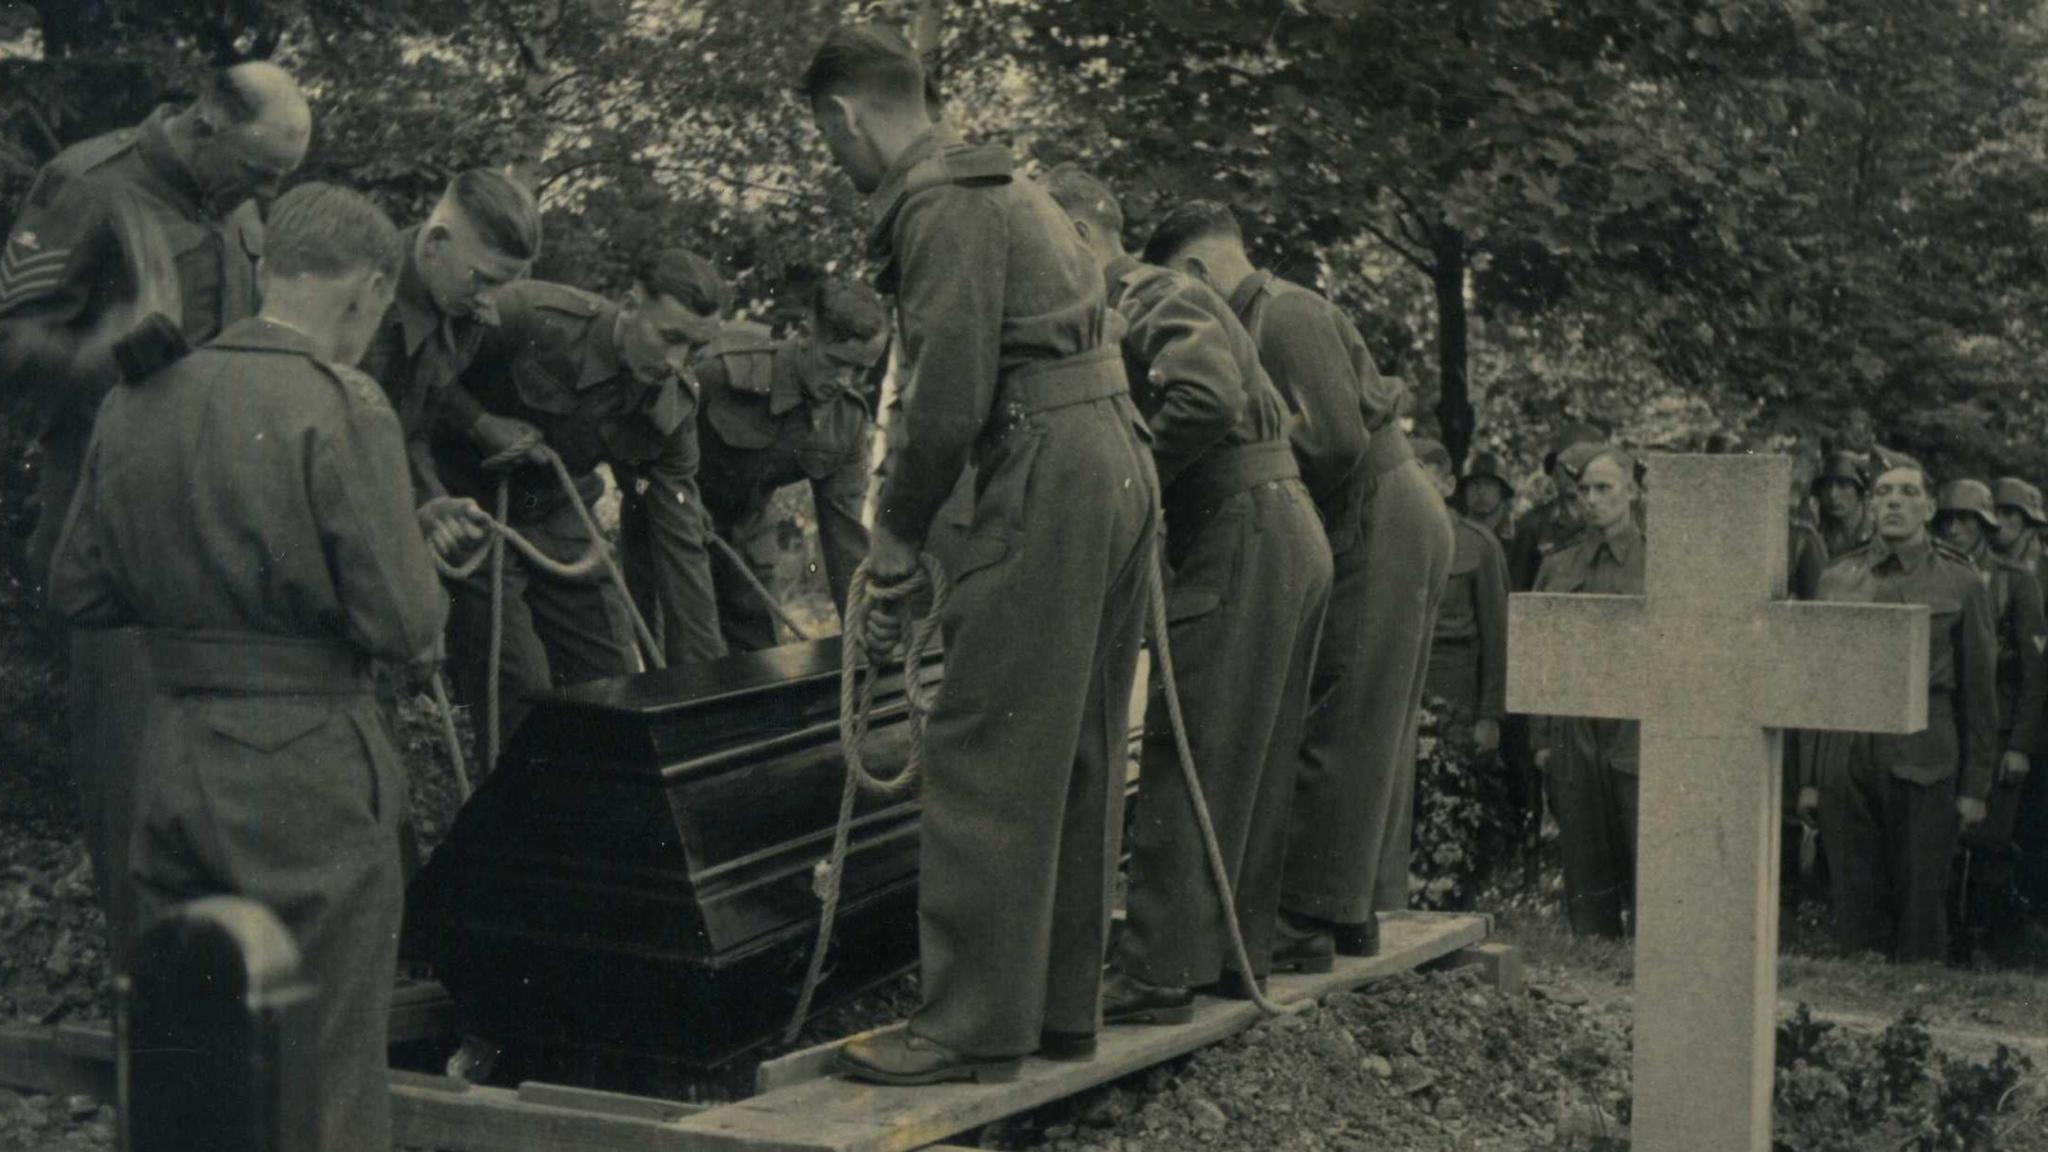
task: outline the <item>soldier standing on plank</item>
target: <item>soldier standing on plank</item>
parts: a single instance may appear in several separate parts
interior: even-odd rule
[[[134,869],[144,920],[203,895],[240,895],[264,903],[291,932],[315,987],[314,1147],[322,1152],[364,1152],[392,1145],[385,1041],[403,899],[398,834],[409,794],[403,765],[372,691],[371,661],[425,662],[437,648],[447,608],[414,517],[398,423],[375,382],[351,368],[391,301],[402,252],[393,224],[357,193],[312,183],[281,197],[270,217],[261,311],[158,374],[116,388],[104,405],[52,574],[52,607],[81,629],[140,625],[158,699],[143,753]]]
[[[0,372],[38,443],[37,522],[28,546],[28,577],[41,596],[58,533],[74,492],[99,401],[124,375],[143,376],[256,312],[263,231],[258,209],[301,162],[310,143],[311,113],[294,79],[273,65],[252,61],[215,74],[196,101],[184,109],[160,108],[141,125],[76,144],[40,171],[0,258]],[[116,971],[124,968],[136,925],[127,862],[136,759],[150,693],[145,660],[133,630],[71,632],[65,643],[73,769]]]
[[[704,394],[699,419],[705,501],[718,531],[735,547],[764,586],[773,589],[778,530],[769,513],[775,492],[788,485],[807,483],[811,489],[821,551],[834,605],[843,614],[852,573],[867,552],[869,533],[861,517],[871,470],[874,399],[863,384],[884,353],[888,322],[879,298],[862,283],[828,278],[819,284],[804,334],[776,343],[763,332],[727,328],[695,360],[695,373]],[[777,641],[770,609],[726,560],[713,566],[719,601],[719,622],[728,646],[743,652],[772,647]]]
[[[1808,736],[1814,754],[1801,756],[1800,814],[1819,823],[1829,854],[1836,938],[1847,952],[1875,951],[1901,961],[1943,961],[1948,951],[1947,891],[1958,831],[1981,823],[1998,770],[1997,641],[1989,593],[1969,560],[1928,535],[1936,506],[1925,469],[1912,460],[1893,456],[1877,463],[1869,501],[1874,537],[1831,561],[1821,580],[1821,600],[1927,605],[1931,611],[1928,727],[1916,734],[1815,733]]]
[[[1017,178],[1007,151],[967,144],[929,114],[923,65],[901,35],[872,26],[846,26],[831,32],[806,71],[801,89],[832,156],[875,209],[871,244],[900,315],[905,387],[891,437],[867,570],[882,587],[914,579],[919,553],[971,455],[977,465],[971,526],[956,547],[943,626],[948,675],[927,735],[919,886],[923,1003],[902,1030],[850,1042],[839,1052],[843,1072],[891,1085],[1012,1078],[1026,1053],[1073,1059],[1093,1056],[1124,783],[1126,715],[1148,593],[1158,492],[1143,419],[1134,407],[1106,307],[1101,274],[1064,213],[1039,187]],[[903,622],[888,614],[870,623],[869,645],[891,648]]]
[[[1102,268],[1110,303],[1124,320],[1123,356],[1134,396],[1148,422],[1164,499],[1168,628],[1189,744],[1235,896],[1234,909],[1219,905],[1159,679],[1148,705],[1136,817],[1132,831],[1127,925],[1102,996],[1105,1023],[1173,1023],[1191,1020],[1195,990],[1243,997],[1243,980],[1266,978],[1300,742],[1316,648],[1333,573],[1328,546],[1286,435],[1286,407],[1260,365],[1255,345],[1221,297],[1194,278],[1141,262],[1122,246],[1123,212],[1108,187],[1069,164],[1052,171],[1047,185]],[[1234,972],[1226,915],[1238,919],[1252,972]],[[1333,953],[1292,962],[1293,970],[1330,970]]]

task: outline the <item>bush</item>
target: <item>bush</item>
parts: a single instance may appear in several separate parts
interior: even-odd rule
[[[1993,1152],[1998,1147],[1995,1120],[2032,1062],[2002,1045],[1984,1062],[1937,1052],[1922,1019],[1911,1010],[1876,1036],[1839,1031],[1832,1024],[1816,1021],[1804,1003],[1778,1028],[1773,1152],[1848,1152],[1875,1147],[1911,1149],[1921,1152]]]
[[[1481,757],[1471,739],[1471,722],[1461,709],[1440,699],[1427,699],[1420,714],[1414,802],[1414,836],[1410,859],[1409,893],[1412,907],[1433,910],[1470,909],[1481,892],[1515,873],[1526,850],[1525,819],[1527,811],[1522,788],[1498,754]]]

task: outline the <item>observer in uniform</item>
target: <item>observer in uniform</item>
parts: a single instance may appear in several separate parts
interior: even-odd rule
[[[1539,764],[1545,768],[1562,851],[1568,923],[1577,935],[1623,936],[1624,914],[1633,908],[1640,730],[1638,721],[1549,716],[1535,721],[1533,739]],[[1580,468],[1567,459],[1561,466],[1573,469],[1585,528],[1576,542],[1546,557],[1536,581],[1536,592],[1641,596],[1645,591],[1645,540],[1632,515],[1636,491],[1634,459],[1618,449],[1601,448]]]
[[[1033,183],[1016,178],[1007,152],[968,145],[929,117],[922,66],[901,36],[868,26],[832,32],[806,72],[802,90],[833,157],[875,206],[872,246],[900,312],[905,387],[890,438],[868,569],[883,586],[911,578],[923,543],[971,455],[976,463],[972,523],[955,550],[944,627],[947,678],[928,732],[922,798],[920,901],[923,1003],[903,1030],[845,1045],[840,1059],[853,1075],[900,1084],[1011,1075],[1026,1052],[1075,1057],[1092,1054],[1117,852],[1130,697],[1152,562],[1158,485],[1106,312],[1101,275],[1062,210]]]
[[[1899,960],[1941,961],[1947,954],[1946,892],[1959,827],[1981,823],[1998,768],[1997,643],[1989,592],[1967,558],[1930,538],[1927,529],[1936,509],[1925,472],[1917,463],[1900,458],[1880,463],[1869,501],[1875,536],[1831,562],[1821,579],[1821,600],[1927,605],[1931,613],[1927,728],[1912,735],[1813,733],[1814,755],[1802,758],[1801,813],[1818,821],[1829,854],[1836,936],[1845,950],[1881,952]]]
[[[1460,514],[1454,518],[1455,539],[1449,578],[1436,620],[1428,667],[1427,692],[1453,706],[1461,717],[1471,722],[1473,743],[1482,756],[1491,756],[1501,745],[1501,724],[1505,713],[1507,580],[1504,550],[1495,536],[1475,520]],[[1447,448],[1435,440],[1417,440],[1415,452],[1447,501],[1459,486]]]
[[[1257,342],[1262,362],[1284,396],[1304,416],[1295,438],[1305,476],[1317,498],[1335,561],[1335,581],[1323,633],[1298,781],[1282,901],[1284,948],[1309,956],[1321,951],[1320,933],[1330,929],[1340,952],[1370,954],[1378,950],[1375,911],[1406,907],[1416,729],[1430,636],[1453,550],[1450,516],[1418,464],[1395,413],[1399,393],[1380,377],[1357,330],[1330,301],[1251,266],[1236,219],[1224,205],[1195,200],[1168,213],[1147,244],[1146,259],[1194,275],[1224,295]],[[1364,446],[1351,464],[1342,445]]]
[[[1830,559],[1842,556],[1868,543],[1874,533],[1868,504],[1869,482],[1867,458],[1857,453],[1838,450],[1827,453],[1820,473],[1811,485],[1818,511],[1818,526]]]
[[[2016,884],[2023,920],[2030,921],[2031,947],[2038,950],[2048,943],[2048,773],[2030,770],[2020,790],[2012,839],[2018,853]],[[2048,598],[2048,550],[2043,549],[2040,533],[2048,524],[2040,488],[2018,477],[2001,477],[1994,483],[1994,499],[2000,527],[1992,545],[2000,554],[2031,568]]]
[[[769,510],[775,492],[786,486],[807,482],[810,487],[826,575],[835,607],[843,614],[852,573],[868,550],[868,533],[862,515],[871,468],[874,402],[862,384],[883,355],[887,322],[880,300],[863,284],[828,278],[817,287],[807,331],[792,339],[773,342],[763,328],[731,326],[698,355],[694,369],[703,394],[700,419],[704,496],[715,527],[739,551],[763,586],[773,589],[778,530]],[[713,567],[719,597],[719,621],[728,646],[744,652],[775,646],[776,638],[770,609],[738,573],[724,562]]]
[[[314,990],[318,1075],[305,1087],[315,1100],[315,1148],[330,1152],[389,1148],[391,1136],[384,1050],[402,904],[398,833],[408,794],[406,773],[372,692],[371,661],[423,662],[435,649],[447,612],[410,502],[399,426],[376,383],[351,368],[390,300],[401,254],[395,228],[363,197],[314,183],[281,197],[270,216],[262,311],[157,375],[116,389],[103,408],[76,503],[52,572],[52,606],[80,627],[142,626],[158,699],[146,747],[133,866],[146,919],[200,896],[231,894],[261,901],[291,930]]]
[[[647,484],[645,525],[654,559],[654,584],[673,653],[685,660],[722,656],[706,542],[709,528],[697,490],[696,394],[683,370],[698,333],[714,321],[683,303],[693,271],[686,253],[670,252],[648,263],[618,303],[573,287],[528,279],[495,293],[496,318],[462,384],[483,412],[529,425],[566,467],[578,495],[572,499],[546,456],[496,459],[472,437],[446,427],[434,435],[434,462],[450,493],[491,505],[501,478],[509,484],[508,523],[552,560],[567,566],[609,542],[591,538],[576,500],[587,506],[604,494],[597,464],[611,463],[624,485]],[[601,570],[573,578],[549,571],[507,548],[503,568],[500,730],[509,735],[525,712],[520,702],[556,686],[630,672],[636,667],[622,599]],[[484,699],[493,609],[490,565],[454,583],[452,646],[462,693],[474,706]]]
[[[197,101],[185,109],[160,108],[143,124],[80,143],[60,154],[39,173],[0,257],[0,370],[13,412],[38,440],[37,523],[28,545],[27,578],[40,596],[59,529],[72,497],[99,401],[127,370],[143,375],[256,312],[263,233],[257,208],[299,164],[309,146],[311,115],[293,79],[272,65],[250,62],[216,74]],[[73,635],[66,642],[71,749],[86,833],[118,968],[124,963],[133,928],[126,868],[135,758],[149,692],[137,637],[114,629]]]
[[[1152,433],[1153,460],[1163,489],[1168,631],[1190,748],[1235,896],[1235,908],[1220,905],[1183,772],[1160,677],[1148,703],[1137,809],[1131,832],[1127,923],[1104,992],[1104,1022],[1175,1023],[1190,1019],[1195,988],[1242,996],[1242,980],[1266,977],[1308,688],[1332,577],[1330,552],[1286,435],[1287,409],[1260,365],[1255,344],[1218,294],[1194,278],[1136,260],[1122,245],[1123,214],[1109,188],[1069,164],[1051,173],[1049,188],[1102,268],[1110,303],[1125,323],[1121,342],[1128,380]],[[1252,972],[1235,972],[1225,916],[1238,920]],[[1333,957],[1294,964],[1329,970]]]
[[[2014,831],[2023,789],[2040,746],[2044,707],[2048,707],[2048,621],[2044,621],[2041,590],[2026,564],[1993,551],[1992,539],[1999,526],[1992,489],[1978,480],[1951,481],[1940,489],[1935,526],[1940,537],[1971,560],[1988,592],[1996,637],[1999,762],[1997,777],[1988,796],[1985,820],[1965,833],[1962,841],[1971,852],[1963,901],[1968,921],[1957,927],[1983,946],[1995,948],[2014,943],[2019,927],[2013,892],[2016,858]]]
[[[1605,435],[1589,424],[1571,425],[1557,436],[1543,461],[1543,471],[1552,484],[1552,496],[1517,521],[1512,547],[1507,550],[1511,591],[1524,592],[1532,590],[1545,559],[1575,541],[1584,529],[1583,514],[1578,501],[1576,472],[1605,441]],[[1566,460],[1575,460],[1577,465],[1567,465]]]

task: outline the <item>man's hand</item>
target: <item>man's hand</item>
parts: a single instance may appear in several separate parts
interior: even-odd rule
[[[1801,822],[1810,826],[1818,825],[1820,802],[1820,789],[1814,786],[1806,786],[1799,789],[1795,807],[1796,813]]]
[[[1984,800],[1965,796],[1957,798],[1956,805],[1961,827],[1966,830],[1984,822],[1987,815],[1987,806]]]
[[[1492,754],[1498,750],[1501,740],[1500,721],[1490,718],[1483,718],[1476,721],[1472,730],[1472,738],[1479,753],[1483,756]]]
[[[484,452],[488,467],[507,467],[517,464],[546,464],[545,439],[536,427],[522,420],[485,413],[479,417],[470,429],[470,435]]]
[[[473,499],[443,496],[430,500],[419,508],[416,513],[422,532],[430,546],[445,563],[458,564],[477,546],[487,539],[491,533],[490,518]]]
[[[1545,748],[1537,750],[1534,754],[1534,764],[1540,770],[1548,770],[1552,759],[1551,749]]]
[[[905,541],[884,524],[877,522],[872,531],[872,539],[867,561],[870,583],[878,587],[887,587],[910,579],[919,566],[918,549]]]
[[[2026,753],[2018,751],[2007,751],[2002,755],[1999,778],[2001,783],[2016,783],[2023,782],[2031,771],[2031,759]]]

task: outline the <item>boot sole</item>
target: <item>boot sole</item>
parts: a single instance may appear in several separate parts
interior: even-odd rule
[[[1334,971],[1336,957],[1331,955],[1289,960],[1275,959],[1272,963],[1273,972],[1310,975],[1327,974]]]
[[[1021,1072],[1022,1059],[986,1061],[951,1066],[922,1073],[891,1073],[847,1060],[842,1056],[837,1062],[837,1072],[863,1082],[886,1086],[913,1087],[959,1082],[988,1083],[1007,1083],[1017,1080]]]
[[[1155,1025],[1180,1025],[1192,1023],[1195,1013],[1195,1005],[1191,1002],[1180,1006],[1136,1010],[1114,1015],[1104,1014],[1104,1025],[1127,1025],[1132,1024]]]

